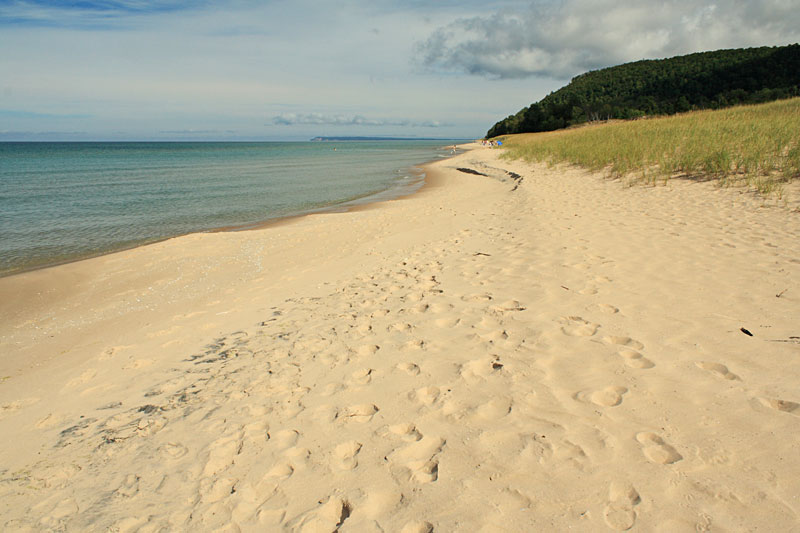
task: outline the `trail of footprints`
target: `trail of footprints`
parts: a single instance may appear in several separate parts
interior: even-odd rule
[[[310,531],[367,530],[388,520],[402,531],[433,532],[436,518],[414,515],[414,499],[435,488],[442,477],[442,459],[452,446],[466,447],[476,462],[475,474],[491,473],[496,450],[511,450],[522,464],[538,469],[557,457],[582,472],[603,449],[608,435],[596,427],[583,436],[542,417],[532,407],[547,391],[536,379],[535,333],[526,333],[524,313],[530,303],[492,294],[492,276],[524,278],[528,267],[514,255],[521,244],[499,234],[504,260],[490,261],[493,252],[460,252],[461,275],[476,289],[466,294],[449,294],[442,281],[445,274],[442,261],[417,256],[359,278],[326,296],[324,307],[319,298],[293,298],[270,310],[256,327],[213,340],[203,352],[187,356],[155,386],[143,392],[141,403],[131,406],[114,401],[64,424],[57,415],[40,422],[42,428],[56,428],[47,462],[3,478],[1,497],[36,489],[38,501],[23,517],[4,524],[8,530],[106,527],[122,531],[157,531],[167,529],[234,530],[239,526],[269,530]],[[556,320],[561,334],[577,341],[614,349],[619,362],[636,372],[655,368],[641,342],[626,336],[606,335],[602,325],[575,315]],[[621,531],[634,527],[641,496],[628,482],[612,482],[601,516],[607,527]],[[663,467],[683,460],[680,450],[656,432],[642,431],[631,436],[646,461]],[[627,387],[613,383],[604,387],[579,390],[572,395],[576,404],[590,404],[597,409],[617,409],[633,395]],[[503,489],[511,505],[497,507],[510,513],[530,508],[537,497],[530,487],[509,485]],[[384,472],[378,485],[358,489],[353,477],[362,465],[377,466]],[[725,383],[742,380],[721,363],[700,361],[696,368]],[[756,406],[800,416],[800,404],[772,398],[755,398]],[[381,406],[369,400],[370,387],[384,387],[392,393],[393,403]],[[90,487],[98,494],[95,502],[76,502],[71,487]],[[73,390],[90,385],[93,375],[88,371],[66,385]],[[85,459],[75,464],[58,458],[75,448],[83,450]],[[503,397],[484,385],[498,381],[517,392]],[[620,311],[608,303],[590,305],[589,310],[612,316]],[[448,334],[456,350],[426,335],[432,329]],[[289,498],[289,487],[309,486],[315,489],[303,498]],[[423,432],[425,420],[434,420],[450,434]],[[307,437],[312,427],[323,427],[327,443]],[[131,456],[150,467],[130,473],[128,463]],[[192,427],[192,442],[181,442],[184,427]],[[422,376],[434,376],[433,385],[420,386]],[[114,481],[98,491],[97,479]],[[168,516],[157,514],[163,508],[174,509]],[[468,427],[480,428],[476,434],[467,435]]]
[[[291,299],[283,309],[274,309],[255,332],[236,332],[209,344],[204,352],[188,356],[161,384],[143,392],[143,403],[129,408],[119,402],[99,407],[93,417],[84,417],[58,431],[48,463],[58,464],[59,450],[78,448],[92,451],[90,460],[69,470],[34,469],[14,480],[19,485],[53,490],[34,508],[34,518],[5,523],[8,528],[85,527],[99,517],[99,508],[110,503],[121,506],[126,500],[163,499],[191,502],[181,513],[155,520],[120,518],[113,527],[123,530],[197,527],[207,529],[240,521],[301,531],[334,530],[347,520],[354,508],[347,500],[332,494],[316,507],[292,516],[285,509],[292,507],[281,495],[280,485],[313,466],[320,468],[320,456],[329,455],[328,466],[342,472],[357,470],[364,445],[357,440],[346,440],[321,453],[304,446],[302,430],[310,421],[302,420],[311,388],[303,379],[303,370],[292,358],[297,354],[312,354],[314,360],[333,369],[374,358],[383,347],[370,341],[377,322],[390,314],[380,304],[395,297],[405,304],[383,331],[402,340],[395,352],[424,349],[422,340],[405,340],[414,333],[413,317],[437,312],[442,304],[421,303],[428,294],[437,294],[435,273],[420,279],[420,270],[412,267],[391,273],[394,282],[403,283],[411,278],[415,293],[387,283],[357,283],[342,290],[342,309],[328,316],[319,316],[315,299]],[[413,423],[394,424],[389,431],[399,445],[387,458],[390,474],[401,483],[427,484],[438,478],[438,455],[446,444],[442,437],[424,437]],[[101,472],[125,470],[124,453],[133,453],[153,466],[145,473],[127,473],[87,510],[65,495],[68,484],[91,486]],[[348,379],[325,385],[319,396],[332,398],[369,384],[376,373],[401,372],[413,379],[421,370],[415,362],[400,360],[393,367],[379,370],[366,365],[347,372]],[[372,402],[315,406],[314,423],[370,425],[381,409]],[[201,436],[189,444],[174,439],[170,428],[190,424]],[[417,399],[425,405],[436,401],[436,390],[420,390]],[[298,421],[294,428],[270,429],[268,420]],[[256,477],[244,473],[254,461],[266,465]],[[76,389],[92,379],[86,372],[67,386]],[[409,521],[408,530],[430,530],[428,522]],[[338,330],[343,310],[352,316],[346,331]],[[310,317],[318,322],[308,327]]]

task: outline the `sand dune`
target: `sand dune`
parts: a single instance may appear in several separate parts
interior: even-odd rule
[[[797,211],[769,206],[747,192],[682,181],[658,188],[627,187],[575,169],[552,169],[499,159],[500,151],[472,145],[469,151],[429,167],[430,184],[415,196],[348,213],[314,215],[277,227],[238,233],[193,235],[97,259],[0,280],[3,304],[0,400],[0,523],[5,531],[565,531],[790,531],[800,524],[800,225]]]

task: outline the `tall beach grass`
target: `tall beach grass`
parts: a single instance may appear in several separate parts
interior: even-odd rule
[[[800,97],[766,104],[735,107],[721,110],[696,111],[674,116],[596,124],[552,132],[513,135],[505,138],[506,157],[554,164],[563,163],[575,164],[596,171],[605,171],[611,176],[656,183],[677,176],[717,180],[722,184],[746,183],[763,193],[780,192],[782,183],[800,177]]]

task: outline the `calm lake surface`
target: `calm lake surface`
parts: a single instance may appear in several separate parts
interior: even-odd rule
[[[246,227],[277,218],[344,206],[350,203],[400,195],[418,188],[424,177],[417,165],[449,155],[449,141],[384,141],[253,143],[0,143],[0,276],[109,252],[188,233],[231,227]]]

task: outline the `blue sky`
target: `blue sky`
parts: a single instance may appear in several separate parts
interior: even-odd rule
[[[622,2],[605,0],[499,1],[342,0],[337,2],[299,0],[159,1],[127,0],[75,1],[0,0],[0,140],[175,139],[298,140],[320,135],[373,135],[474,138],[482,136],[492,124],[567,83],[575,74],[628,61],[724,48],[787,44],[800,41],[800,3],[796,0],[703,2],[681,0]]]

